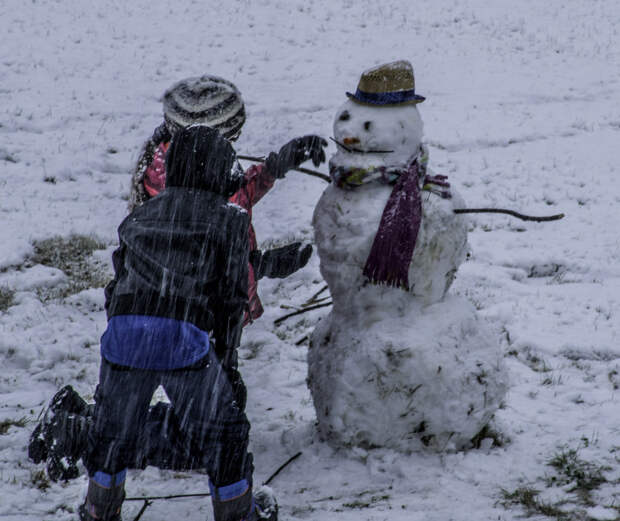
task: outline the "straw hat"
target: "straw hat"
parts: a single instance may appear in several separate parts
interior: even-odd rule
[[[421,103],[426,98],[415,93],[415,79],[412,65],[409,61],[401,60],[374,67],[363,72],[360,79],[355,93],[346,92],[350,99],[358,103],[368,105],[379,105],[383,106]]]

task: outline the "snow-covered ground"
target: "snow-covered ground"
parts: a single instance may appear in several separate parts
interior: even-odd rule
[[[314,411],[305,381],[307,343],[297,344],[327,312],[325,308],[275,324],[273,320],[304,303],[323,286],[315,255],[307,268],[284,281],[261,281],[265,315],[245,331],[241,350],[242,370],[248,389],[257,482],[263,480],[291,455],[304,452],[273,481],[284,520],[513,520],[530,513],[537,519],[620,520],[620,295],[620,236],[618,231],[620,107],[620,4],[615,0],[495,0],[373,1],[369,0],[151,1],[3,0],[0,23],[0,323],[0,519],[70,520],[85,491],[86,477],[49,486],[26,456],[27,439],[44,404],[58,387],[69,382],[90,399],[97,380],[99,338],[106,326],[101,287],[56,299],[73,281],[56,268],[41,265],[44,239],[75,234],[95,237],[106,247],[84,261],[73,263],[73,279],[84,279],[84,264],[109,273],[117,226],[125,215],[131,169],[143,142],[161,120],[160,94],[177,79],[209,71],[236,83],[245,97],[249,118],[236,148],[243,154],[264,155],[293,137],[313,132],[330,136],[334,114],[365,68],[397,59],[409,59],[415,67],[417,91],[428,98],[421,107],[433,171],[448,175],[470,207],[501,206],[532,214],[567,213],[563,220],[547,224],[525,223],[506,216],[477,215],[471,218],[471,259],[461,267],[452,291],[470,299],[489,322],[505,354],[511,380],[508,396],[494,423],[504,445],[448,454],[421,452],[405,455],[385,450],[335,451],[317,439]],[[254,222],[263,245],[312,238],[311,214],[325,184],[320,179],[291,172],[256,208]],[[199,492],[207,490],[206,475],[147,469],[129,476],[128,495]],[[211,506],[206,498],[154,502],[141,519],[209,519]],[[127,502],[123,516],[132,520],[142,503]]]

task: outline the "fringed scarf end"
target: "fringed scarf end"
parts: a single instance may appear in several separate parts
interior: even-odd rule
[[[406,283],[401,280],[375,280],[366,278],[366,283],[371,284],[377,286],[385,286],[400,289],[406,292],[409,292],[410,288]]]
[[[363,271],[364,276],[370,284],[377,285],[384,285],[401,289],[405,291],[409,291],[408,271],[406,268],[404,271],[397,266],[390,266],[388,262],[379,262],[379,264],[375,264],[374,260],[368,259],[367,263]]]

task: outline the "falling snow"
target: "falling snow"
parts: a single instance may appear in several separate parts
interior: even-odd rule
[[[335,449],[320,440],[307,379],[307,338],[331,309],[326,306],[274,324],[274,320],[324,296],[312,298],[324,285],[315,254],[306,268],[285,280],[261,280],[259,289],[266,313],[244,331],[240,353],[242,374],[249,390],[248,408],[257,482],[261,482],[293,453],[304,452],[272,482],[285,519],[437,521],[477,519],[518,520],[528,509],[504,495],[535,488],[541,501],[568,511],[567,519],[617,519],[620,514],[618,389],[620,385],[620,245],[617,228],[620,107],[618,34],[620,7],[615,0],[525,2],[445,0],[425,3],[315,0],[206,2],[34,0],[6,0],[0,20],[1,169],[0,300],[0,517],[9,521],[29,519],[72,521],[87,486],[84,475],[65,484],[50,482],[26,456],[27,439],[46,401],[61,386],[70,382],[90,402],[99,374],[99,340],[106,326],[102,281],[110,277],[117,225],[125,218],[132,169],[143,143],[162,120],[161,94],[178,79],[210,72],[234,81],[245,99],[249,118],[235,147],[242,154],[264,156],[292,137],[313,133],[330,137],[334,115],[365,69],[391,60],[409,59],[415,68],[417,91],[428,99],[420,106],[433,171],[447,176],[469,207],[504,207],[536,215],[565,212],[563,221],[530,224],[505,216],[472,215],[469,219],[470,258],[461,265],[450,293],[469,302],[499,348],[510,379],[504,406],[494,415],[501,447],[487,440],[477,448],[440,454],[423,448],[406,455],[388,448]],[[278,246],[294,240],[313,241],[312,214],[326,184],[318,178],[291,172],[254,209],[253,221],[262,247]],[[204,492],[208,488],[205,474],[164,471],[150,467],[128,477],[128,495]],[[71,269],[44,263],[37,247],[41,240],[74,236],[96,237],[102,248],[74,261]],[[605,477],[584,499],[549,461],[570,449]],[[142,519],[210,519],[211,507],[205,498],[154,502]],[[142,503],[127,502],[124,517],[132,520]]]

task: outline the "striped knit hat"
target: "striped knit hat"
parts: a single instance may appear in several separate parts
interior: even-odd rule
[[[173,135],[179,130],[194,124],[203,124],[216,129],[227,139],[233,139],[237,137],[245,121],[245,113],[244,104],[239,91],[234,84],[220,77],[209,75],[184,79],[175,84],[164,93],[163,100],[164,119],[168,128]]]

